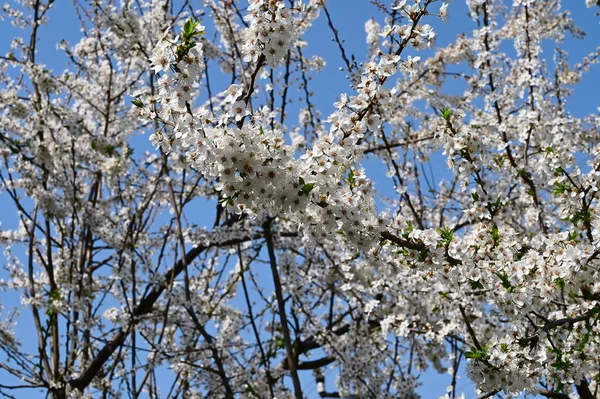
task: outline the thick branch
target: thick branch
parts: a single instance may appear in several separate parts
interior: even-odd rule
[[[287,359],[294,388],[294,391],[296,399],[303,399],[301,386],[297,371],[297,358],[294,353],[289,332],[285,305],[280,278],[279,276],[277,262],[274,247],[272,234],[269,220],[264,225],[264,233],[267,244],[269,258],[275,289],[275,291],[282,330],[285,348],[287,355]]]
[[[595,307],[576,317],[564,318],[548,322],[541,329],[542,331],[547,332],[552,329],[563,325],[567,324],[571,325],[581,321],[584,321],[596,314],[598,314],[598,309]]]
[[[184,269],[188,264],[192,262],[202,253],[212,246],[216,247],[232,245],[246,241],[252,237],[230,240],[219,244],[210,244],[206,246],[198,245],[186,253],[184,258],[187,262],[181,259],[176,263],[174,267],[167,271],[163,276],[160,283],[154,286],[150,291],[140,302],[133,312],[130,323],[126,329],[120,328],[111,339],[97,354],[94,359],[87,368],[83,371],[79,377],[70,381],[70,385],[75,389],[82,391],[88,387],[93,379],[116,350],[122,346],[129,333],[132,326],[139,321],[140,317],[152,312],[155,304],[164,291],[169,287],[171,283]]]

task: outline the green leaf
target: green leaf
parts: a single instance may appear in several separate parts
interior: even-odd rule
[[[556,182],[555,182],[553,187],[552,189],[552,193],[555,195],[559,195],[565,192],[566,190],[566,186],[564,183]]]
[[[465,354],[466,358],[475,360],[479,360],[484,361],[488,360],[489,356],[487,352],[487,348],[484,348],[484,350],[477,350],[467,351]]]
[[[450,108],[446,107],[444,108],[442,108],[439,110],[443,119],[447,121],[445,122],[450,122],[450,118],[452,114]]]
[[[584,226],[588,226],[590,224],[591,220],[591,214],[587,211],[586,211],[580,210],[582,211],[577,211],[571,219],[571,222],[576,225],[581,221],[584,225]]]
[[[55,289],[50,292],[50,297],[51,301],[59,300],[61,299],[61,295],[59,290],[57,289]]]
[[[185,22],[183,30],[183,38],[184,40],[188,40],[192,38],[192,37],[196,35],[201,34],[201,32],[196,31],[196,29],[200,24],[201,23],[190,18]]]
[[[406,232],[405,232],[402,234],[403,238],[408,239],[409,239],[409,237],[414,228],[412,222],[410,221],[407,222],[408,228],[407,226]]]
[[[437,231],[444,243],[446,245],[450,244],[453,238],[454,229],[450,228],[438,228]]]
[[[556,362],[552,363],[551,366],[552,366],[558,370],[564,370],[569,369],[572,365],[572,363],[568,361],[564,361],[560,355]]]
[[[496,246],[500,240],[500,237],[498,227],[495,225],[494,225],[491,230],[491,232],[492,238],[494,242],[494,246]]]
[[[559,277],[555,279],[555,283],[559,289],[563,289],[565,286],[565,280]]]
[[[313,189],[315,185],[315,183],[305,183],[302,187],[298,193],[299,196],[304,196],[302,195],[308,196],[309,194]]]
[[[276,337],[275,346],[278,349],[283,349],[285,346],[285,342],[283,338],[281,337]]]
[[[568,240],[570,241],[574,241],[578,239],[579,237],[579,233],[575,231],[573,231],[568,233]]]
[[[485,289],[484,285],[479,281],[477,279],[477,281],[469,279],[470,285],[472,290],[476,290]]]
[[[194,25],[194,21],[191,19],[189,19],[185,22],[183,30],[184,34],[189,36],[193,31]]]
[[[136,106],[136,107],[141,108],[144,106],[142,102],[138,99],[134,99],[136,100],[132,100],[131,103]]]
[[[493,205],[492,213],[497,214],[502,205],[501,197],[498,197]]]
[[[355,176],[352,169],[349,173],[347,179],[349,183],[353,186],[355,182]]]
[[[526,253],[524,250],[520,250],[514,254],[514,260],[516,261],[520,261]]]
[[[222,205],[227,206],[233,205],[233,198],[231,197],[225,197],[218,200],[218,203]]]
[[[496,276],[501,279],[502,283],[502,285],[509,293],[513,292],[515,287],[512,286],[509,280],[509,278],[505,271],[495,273]]]

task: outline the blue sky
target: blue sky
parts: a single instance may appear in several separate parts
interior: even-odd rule
[[[323,15],[303,38],[310,44],[303,54],[310,56],[314,54],[323,56],[327,62],[327,66],[321,74],[313,74],[308,88],[315,93],[313,102],[324,118],[334,110],[333,104],[339,97],[340,93],[351,93],[345,72],[338,70],[343,65],[337,45],[331,40],[332,34]],[[54,9],[49,12],[49,23],[41,28],[38,60],[57,73],[64,69],[66,60],[55,48],[56,44],[64,38],[73,45],[81,33],[71,0],[56,0]],[[349,53],[355,55],[358,61],[364,60],[367,50],[363,23],[371,16],[381,21],[381,16],[369,0],[329,0],[328,6],[334,23]],[[594,10],[585,8],[583,0],[565,0],[564,4],[570,7],[576,23],[588,33],[584,39],[579,40],[568,37],[564,44],[573,61],[579,61],[599,44],[600,31],[599,18]],[[577,87],[567,106],[572,114],[579,117],[595,112],[599,106],[600,68],[596,64]],[[475,24],[468,16],[464,1],[455,0],[449,5],[450,15],[449,22],[443,23],[433,17],[425,22],[435,26],[438,40],[436,46],[443,46],[452,42],[459,34],[476,28]],[[427,372],[422,380],[426,384],[419,390],[424,398],[435,398],[445,392],[445,387],[450,383],[450,375],[438,376],[433,372]],[[389,179],[377,177],[385,175],[386,169],[379,161],[365,160],[369,175],[374,181],[377,189],[387,195],[393,195],[393,187]],[[17,220],[16,214],[7,195],[0,191],[0,227],[13,228]],[[29,32],[23,32],[4,21],[0,23],[0,55],[8,52],[11,39],[16,35],[28,36]],[[24,312],[24,318],[18,329],[20,338],[24,341],[36,339],[29,331],[28,313]],[[441,157],[434,157],[433,165],[438,179],[447,176],[447,171]],[[463,387],[469,399],[474,397],[472,385],[464,378],[458,383],[459,393]],[[17,305],[18,299],[1,292],[1,303]],[[199,216],[199,224],[212,225],[213,213]],[[134,142],[149,149],[146,136],[139,136]],[[215,85],[225,87],[229,81],[216,79]],[[287,123],[298,120],[291,110]],[[543,50],[551,53],[552,49],[549,43]],[[6,272],[0,269],[0,278],[6,278]],[[424,59],[430,51],[419,53]],[[310,397],[317,397],[316,390],[313,389]],[[301,94],[295,91],[292,98],[296,98]]]

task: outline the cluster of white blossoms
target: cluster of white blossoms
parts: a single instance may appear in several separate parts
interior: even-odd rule
[[[207,177],[220,180],[217,186],[224,206],[232,205],[237,212],[260,216],[268,214],[284,214],[298,222],[308,240],[327,237],[336,232],[345,236],[348,242],[367,251],[376,246],[385,223],[377,216],[370,181],[366,179],[364,170],[355,166],[361,157],[361,149],[357,144],[367,132],[378,132],[382,118],[379,114],[390,108],[394,98],[389,89],[383,87],[383,83],[401,67],[406,71],[412,69],[417,58],[401,64],[401,56],[381,54],[366,65],[356,94],[348,98],[345,94],[335,106],[339,109],[329,117],[330,132],[322,131],[303,155],[295,159],[293,147],[286,145],[282,130],[269,126],[272,116],[266,107],[251,113],[247,105],[249,99],[241,85],[231,85],[224,93],[222,114],[217,117],[211,115],[206,107],[191,109],[189,95],[183,95],[181,88],[186,79],[179,66],[173,69],[174,57],[168,57],[169,51],[175,54],[176,42],[164,39],[155,50],[151,59],[154,69],[163,73],[159,80],[160,88],[157,99],[160,104],[158,115],[162,121],[167,121],[170,114],[173,118],[172,123],[151,136],[152,143],[168,152],[176,144],[182,147],[191,165]],[[258,27],[267,23],[258,17],[262,11],[270,14],[276,23],[279,17],[289,22],[290,14],[280,3],[272,3],[277,11],[272,13],[258,2],[251,4],[248,11]],[[279,35],[286,30],[269,28],[260,31]],[[248,39],[244,46],[255,45],[255,38],[263,37],[263,33]],[[141,113],[145,118],[153,113],[149,108],[143,108]],[[410,35],[416,35],[418,24],[410,30]]]
[[[366,41],[369,46],[370,51],[373,52],[379,48],[379,35],[381,28],[380,24],[374,19],[372,18],[365,22]]]
[[[293,160],[294,150],[284,142],[281,130],[267,128],[271,116],[266,108],[258,111],[251,115],[245,102],[242,98],[243,90],[241,85],[231,85],[224,94],[222,114],[217,118],[210,114],[205,106],[192,110],[193,99],[198,95],[197,84],[201,72],[199,60],[202,56],[201,47],[195,46],[178,61],[177,54],[185,43],[178,43],[178,38],[171,40],[164,38],[153,52],[151,59],[154,71],[162,73],[158,79],[159,89],[155,104],[161,106],[153,109],[148,96],[140,95],[140,116],[152,119],[156,113],[164,127],[153,134],[150,139],[154,145],[169,153],[174,145],[184,150],[191,166],[200,171],[208,178],[220,180],[216,187],[220,191],[224,206],[233,205],[237,212],[261,215],[265,213],[292,212],[305,207],[309,191],[300,182]],[[304,195],[298,194],[305,189]]]
[[[284,0],[249,0],[249,5],[244,20],[248,22],[249,26],[244,33],[244,42],[242,48],[244,55],[244,61],[256,63],[261,56],[265,56],[265,61],[267,65],[277,65],[282,61],[295,40],[295,29],[291,10],[285,6]]]
[[[152,118],[155,112],[165,125],[151,136],[151,142],[168,153],[175,144],[183,149],[190,164],[208,178],[218,179],[218,188],[223,206],[232,206],[235,212],[261,217],[265,215],[284,215],[299,224],[305,237],[310,243],[336,233],[344,237],[347,243],[366,251],[376,250],[386,223],[377,213],[373,196],[373,188],[363,169],[356,166],[362,156],[360,143],[366,133],[378,133],[383,121],[394,113],[395,91],[383,86],[387,79],[401,70],[410,75],[414,74],[419,58],[409,56],[404,61],[399,54],[406,46],[421,47],[424,39],[430,46],[435,35],[430,26],[417,23],[427,12],[427,5],[416,1],[412,6],[398,5],[415,22],[396,29],[384,28],[379,35],[394,38],[401,43],[397,54],[373,53],[372,60],[365,64],[355,95],[343,95],[335,105],[337,109],[328,119],[330,131],[320,131],[304,154],[297,159],[294,148],[285,143],[283,131],[270,123],[273,115],[266,107],[252,112],[249,106],[251,88],[233,84],[224,92],[220,115],[212,114],[205,105],[193,110],[191,92],[196,93],[195,83],[184,70],[183,60],[173,59],[185,41],[185,31],[182,37],[182,44],[177,43],[178,38],[171,40],[163,39],[154,51],[151,60],[154,70],[161,73],[158,95],[155,99],[160,108],[140,107],[142,117]],[[280,2],[251,1],[245,19],[251,23],[246,30],[243,46],[247,58],[250,49],[261,49],[269,65],[278,61],[287,51],[292,35],[291,12]],[[260,52],[254,50],[251,61],[257,61]],[[195,47],[191,51],[201,51]]]
[[[150,139],[154,146],[163,148],[166,152],[170,151],[171,146],[175,139],[187,143],[192,140],[198,124],[198,117],[193,115],[191,108],[198,94],[197,90],[204,66],[202,44],[192,39],[204,33],[204,27],[192,20],[188,20],[184,26],[181,36],[170,38],[167,30],[152,52],[150,59],[154,73],[159,76],[157,80],[158,88],[157,97],[151,97],[147,91],[138,92],[134,104],[137,108],[140,116],[152,120],[157,118],[172,127],[174,136],[170,136],[160,130],[151,135]],[[157,113],[154,104],[156,98],[160,99],[162,105]]]
[[[385,38],[396,35],[403,41],[408,42],[417,49],[422,48],[431,48],[435,42],[436,34],[432,26],[428,24],[416,24],[426,14],[427,6],[433,2],[429,1],[424,2],[418,1],[411,2],[407,5],[407,0],[402,0],[397,2],[392,8],[412,22],[404,25],[386,24],[379,35]],[[439,16],[444,20],[447,15],[447,6],[444,2],[440,10]]]

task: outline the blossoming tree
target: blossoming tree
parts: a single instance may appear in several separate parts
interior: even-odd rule
[[[15,293],[22,301],[15,311],[6,300],[0,327],[0,395],[20,398],[29,390],[42,390],[53,398],[302,398],[307,397],[416,398],[421,372],[429,367],[452,375],[447,397],[456,397],[461,363],[483,397],[529,393],[554,398],[596,398],[600,371],[600,220],[597,194],[600,183],[600,115],[577,118],[569,112],[568,97],[600,55],[595,48],[584,59],[570,60],[561,40],[583,34],[563,6],[583,5],[559,0],[466,0],[475,29],[447,47],[435,48],[435,28],[454,6],[435,0],[372,1],[380,17],[364,22],[369,52],[361,63],[350,55],[326,1],[216,0],[74,1],[82,33],[78,43],[58,43],[70,63],[64,73],[49,71],[36,55],[46,19],[52,16],[53,0],[19,0],[3,7],[4,18],[29,33],[27,38],[14,38],[10,51],[0,58],[0,194],[17,212],[18,224],[0,231],[8,278],[0,282],[3,298]],[[347,93],[339,93],[334,112],[324,117],[313,102],[309,78],[324,67],[325,59],[306,56],[304,36],[318,17],[326,20],[347,74]],[[395,189],[393,197],[377,202],[372,179],[384,180],[364,167],[366,158],[383,160]],[[433,183],[423,166],[443,152],[452,178]],[[134,133],[148,132],[154,151],[136,151]],[[447,94],[447,79],[462,80],[464,93]],[[213,228],[198,228],[199,213],[214,218]],[[28,337],[15,333],[28,319],[33,330]],[[291,102],[292,92],[302,95],[302,105]],[[425,47],[432,56],[419,57]]]

